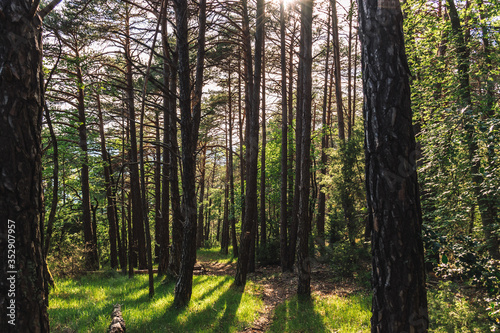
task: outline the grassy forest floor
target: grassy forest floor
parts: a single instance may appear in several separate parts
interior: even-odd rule
[[[203,274],[194,276],[192,299],[187,309],[178,310],[171,307],[175,281],[165,281],[161,278],[155,278],[155,297],[150,301],[148,294],[148,274],[136,275],[132,279],[112,271],[105,271],[76,278],[56,279],[56,288],[50,291],[49,312],[52,331],[68,333],[77,332],[106,332],[114,304],[121,303],[123,316],[129,333],[170,332],[369,332],[371,311],[371,298],[365,274],[355,274],[356,278],[336,278],[331,265],[314,263],[311,283],[313,294],[311,302],[299,302],[295,296],[297,277],[291,273],[281,273],[279,266],[266,266],[257,268],[256,272],[251,274],[243,294],[230,288],[233,281],[236,262],[231,256],[221,255],[218,248],[198,251],[198,261],[204,268]],[[450,282],[430,281],[429,300],[432,332],[490,332],[485,308],[474,291]]]

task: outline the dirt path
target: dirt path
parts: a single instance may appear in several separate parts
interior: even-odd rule
[[[253,323],[251,327],[245,329],[240,333],[259,332],[266,332],[271,326],[274,314],[274,309],[279,305],[296,294],[297,282],[297,277],[295,273],[282,273],[280,266],[267,266],[258,268],[255,273],[249,273],[248,279],[258,284],[262,287],[262,291],[261,298],[264,302],[264,306],[256,320]],[[327,265],[316,264],[312,269],[311,286],[313,295],[320,297],[324,297],[328,295],[335,295],[344,296],[360,289],[352,283],[334,283],[332,280],[332,274]],[[234,275],[235,271],[236,263],[220,263],[211,261],[201,263],[205,270],[204,273],[210,275]]]

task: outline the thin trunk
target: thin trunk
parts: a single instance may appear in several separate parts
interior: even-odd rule
[[[78,88],[77,98],[78,102],[78,113],[79,125],[78,129],[79,137],[79,145],[82,152],[81,161],[81,180],[82,202],[82,219],[84,231],[84,235],[86,258],[86,270],[99,270],[99,263],[97,251],[97,245],[94,241],[95,239],[94,235],[95,231],[92,225],[90,193],[88,155],[87,133],[85,107],[85,99],[83,87],[83,77],[80,66],[76,65],[76,76]],[[79,54],[77,53],[75,58],[79,59]]]
[[[226,255],[228,254],[229,250],[229,236],[230,238],[229,231],[229,166],[226,162],[224,185],[224,196],[223,201],[224,199],[223,207],[224,211],[223,212],[222,230],[221,239],[221,252]],[[224,127],[225,125],[225,147],[229,146],[228,145],[228,122],[225,118]],[[227,149],[225,149],[225,159],[227,162],[229,153]]]
[[[130,174],[130,191],[132,202],[133,246],[130,250],[132,253],[134,267],[138,258],[139,263],[139,269],[147,269],[145,233],[143,218],[143,204],[141,198],[138,159],[137,137],[136,130],[136,121],[134,103],[134,91],[131,54],[129,16],[129,11],[127,8],[125,20],[125,47],[126,73],[126,94],[128,110],[130,141],[130,149],[129,153],[130,162],[129,166]]]
[[[298,287],[297,292],[300,297],[310,298],[311,290],[310,284],[311,272],[308,241],[310,233],[311,226],[309,206],[310,176],[311,160],[310,152],[311,146],[311,114],[312,92],[312,22],[313,0],[306,0],[301,3],[301,36],[300,49],[299,72],[299,95],[297,107],[297,119],[302,117],[301,132],[297,132],[297,146],[300,142],[301,158],[296,160],[300,166],[300,173],[297,181],[299,189],[298,194],[299,198],[298,217],[299,222],[298,229],[297,265],[298,267]]]
[[[295,263],[298,223],[297,213],[298,203],[298,198],[295,184],[298,180],[297,174],[299,171],[300,164],[294,161],[300,161],[300,151],[297,151],[297,146],[296,148],[295,155],[293,151],[293,136],[290,132],[288,145],[290,150],[289,155],[289,178],[288,182],[289,190],[289,198],[288,202],[289,210],[289,216],[291,217],[289,246],[288,251],[288,270],[293,272],[293,267]],[[291,37],[289,52],[289,68],[288,107],[288,113],[289,117],[290,131],[293,131],[293,99],[294,70],[293,59],[295,44],[294,42],[295,36],[294,33]],[[302,123],[300,119],[296,117],[295,129],[295,133],[297,133],[298,128]],[[294,173],[293,166],[295,164],[295,171]],[[297,87],[297,95],[299,90]]]
[[[329,7],[328,12],[328,18],[326,30],[327,32],[327,46],[325,59],[324,78],[322,113],[321,161],[321,173],[324,178],[326,174],[327,159],[326,150],[328,147],[328,134],[327,130],[329,124],[327,123],[328,95],[328,76],[329,72],[330,50],[331,12]],[[325,244],[325,226],[326,204],[326,195],[323,190],[324,186],[320,184],[319,192],[317,225],[316,223],[318,241],[322,250],[324,246]]]
[[[206,149],[207,151],[206,144],[203,149],[203,153],[201,163],[201,167],[200,190],[200,201],[199,208],[197,229],[196,244],[197,248],[201,248],[203,245],[204,236],[203,231],[204,204],[205,182],[206,160]]]
[[[282,110],[281,139],[281,176],[280,199],[280,261],[282,272],[284,272],[289,269],[288,264],[288,237],[287,233],[288,227],[288,221],[287,192],[288,172],[287,157],[288,149],[287,145],[288,141],[287,106],[286,65],[285,25],[284,0],[280,0],[280,53],[281,75],[281,106]]]
[[[45,111],[45,116],[49,130],[50,135],[52,143],[53,153],[53,175],[52,194],[52,198],[51,207],[44,236],[44,249],[43,253],[45,262],[47,260],[47,256],[49,252],[51,239],[53,231],[53,225],[55,220],[59,198],[58,194],[59,186],[59,179],[58,175],[59,171],[59,154],[57,138],[54,131],[50,115],[49,110],[46,104],[44,105]]]
[[[337,112],[338,127],[339,133],[339,138],[342,143],[345,142],[345,128],[342,98],[341,79],[340,51],[340,42],[338,28],[338,19],[337,15],[336,2],[335,0],[330,1],[332,12],[332,29],[333,47],[334,67],[335,85],[335,89]]]
[[[230,202],[229,217],[231,229],[231,236],[233,248],[233,257],[238,257],[238,247],[236,229],[235,202],[234,180],[233,163],[233,146],[232,142],[233,130],[233,121],[232,98],[231,73],[231,69],[228,74],[228,97],[229,119],[229,180]]]
[[[247,3],[247,0],[242,0],[243,14],[243,31],[244,57],[247,76],[246,101],[246,133],[245,137],[246,147],[245,155],[246,165],[246,185],[245,208],[245,216],[242,224],[241,245],[238,259],[235,279],[234,284],[239,287],[244,287],[246,283],[246,278],[248,270],[248,266],[251,261],[252,245],[255,239],[255,231],[257,223],[257,165],[258,157],[259,107],[261,74],[262,64],[262,48],[264,17],[264,0],[257,0],[255,46],[255,71],[253,71],[252,64],[252,56],[250,38],[250,32]]]
[[[113,200],[114,195],[112,189],[111,176],[112,172],[106,147],[103,118],[99,92],[96,96],[98,114],[101,149],[101,154],[103,162],[103,167],[105,184],[107,204],[106,212],[109,225],[108,232],[110,243],[110,260],[111,268],[115,269],[118,265],[117,237],[115,204]]]
[[[266,191],[266,97],[265,92],[266,88],[265,73],[266,58],[264,52],[262,59],[262,137],[261,164],[260,191],[260,246],[265,249],[267,240],[266,237],[266,211],[265,207]],[[263,49],[265,49],[265,31],[263,34],[264,37],[262,42],[263,44]]]
[[[181,205],[178,170],[178,162],[179,150],[178,146],[177,111],[176,93],[177,93],[177,61],[178,52],[175,51],[172,58],[170,71],[169,84],[169,108],[168,112],[170,119],[169,141],[170,155],[170,167],[169,172],[170,180],[172,219],[172,240],[171,253],[168,266],[168,274],[174,277],[178,276],[180,267],[182,251],[182,236],[183,230]]]

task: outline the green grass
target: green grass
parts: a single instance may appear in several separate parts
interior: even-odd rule
[[[370,332],[371,302],[371,298],[368,294],[360,293],[342,297],[333,295],[322,298],[313,298],[311,301],[301,302],[295,297],[278,306],[275,311],[273,322],[270,328],[269,332],[354,332]]]
[[[220,247],[205,248],[201,248],[197,250],[197,260],[200,261],[215,261],[221,263],[227,264],[230,263],[235,263],[237,259],[232,256],[232,248],[230,245],[229,250],[227,255],[226,255],[222,253]]]
[[[122,304],[122,313],[129,333],[168,332],[234,332],[249,326],[255,319],[263,304],[255,294],[255,285],[249,282],[243,294],[230,288],[234,278],[227,276],[194,276],[192,300],[185,310],[172,309],[174,287],[174,283],[162,284],[159,279],[155,283],[155,297],[150,301],[148,294],[148,275],[137,275],[132,279],[122,276],[109,277],[94,275],[76,279],[57,280],[57,289],[51,291],[49,309],[52,332],[61,332],[68,328],[78,332],[105,332],[110,322],[110,316],[114,304],[118,303]]]

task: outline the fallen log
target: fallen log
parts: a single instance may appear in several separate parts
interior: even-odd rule
[[[113,310],[111,317],[112,317],[112,321],[109,327],[107,332],[110,333],[126,333],[125,322],[122,316],[121,309],[121,305],[119,304],[115,304]]]

